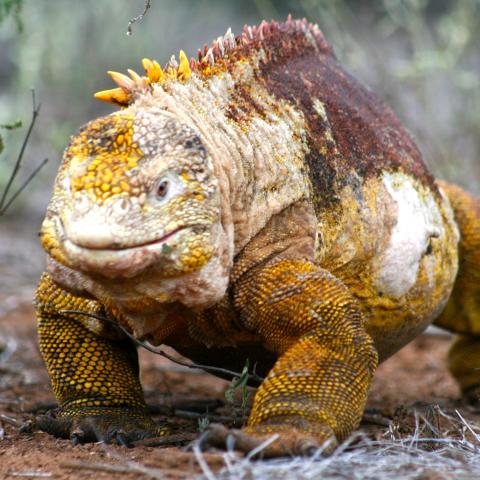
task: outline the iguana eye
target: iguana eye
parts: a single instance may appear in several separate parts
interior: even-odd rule
[[[157,182],[152,187],[149,195],[152,202],[157,205],[162,205],[183,192],[185,189],[185,184],[176,172],[164,172],[160,177],[159,175]]]
[[[167,195],[169,188],[170,185],[168,179],[164,179],[157,185],[156,194],[157,199],[162,199]]]

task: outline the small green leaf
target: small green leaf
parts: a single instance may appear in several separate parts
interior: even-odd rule
[[[197,419],[197,427],[199,432],[202,433],[207,429],[210,423],[210,420],[207,418],[209,417],[202,417]]]
[[[21,16],[22,5],[24,0],[0,0],[0,25],[11,13],[17,25],[17,30],[20,34],[23,30],[23,25],[22,21]]]
[[[0,134],[0,155],[3,152],[4,148],[4,144],[2,136]]]
[[[231,385],[225,392],[225,397],[229,403],[233,403],[233,401],[235,392],[239,387],[242,391],[242,403],[245,403],[245,399],[247,384],[249,376],[249,360],[247,359],[245,365],[243,369],[240,377],[234,377],[232,380]]]
[[[16,121],[11,123],[5,124],[0,125],[0,129],[1,128],[9,130],[13,130],[21,127],[22,125],[22,121],[20,120],[16,120]]]
[[[164,254],[168,254],[172,252],[173,250],[173,248],[167,244],[163,244],[162,247],[162,251]]]
[[[233,403],[236,386],[236,382],[238,381],[238,377],[235,377],[232,381],[232,383],[230,387],[225,391],[225,397],[228,403],[232,404]]]

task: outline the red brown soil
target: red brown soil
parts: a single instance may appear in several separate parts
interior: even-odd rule
[[[149,478],[139,473],[120,473],[90,469],[95,464],[106,464],[128,469],[125,462],[132,461],[161,470],[164,478],[189,478],[201,472],[193,453],[182,447],[138,447],[133,449],[99,444],[91,444],[72,447],[68,440],[55,439],[40,431],[31,435],[19,434],[14,422],[21,423],[33,417],[33,412],[40,412],[46,405],[55,403],[46,371],[37,348],[34,315],[30,308],[23,308],[0,318],[0,359],[0,416],[0,452],[0,479],[36,473],[40,478],[70,479],[95,477],[99,479],[120,478],[124,479]],[[458,389],[446,370],[446,357],[449,341],[448,337],[428,335],[420,337],[379,367],[371,392],[368,404],[371,419],[376,417],[371,413],[374,408],[379,418],[398,416],[399,407],[403,405],[408,409],[416,405],[439,404],[450,411],[458,405]],[[186,403],[193,405],[215,399],[225,401],[224,393],[230,383],[204,373],[186,369],[146,351],[141,351],[142,380],[148,404],[158,406],[184,408]],[[176,432],[198,433],[198,420],[155,415],[157,421],[167,421]],[[366,423],[360,428],[378,438],[387,433],[387,426]],[[204,454],[213,471],[223,466],[221,454],[213,452]],[[227,406],[214,412],[224,416],[231,416],[232,408]]]

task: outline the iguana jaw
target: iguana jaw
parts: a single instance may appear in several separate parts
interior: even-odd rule
[[[132,250],[158,245],[162,245],[162,249],[165,251],[169,251],[172,247],[168,245],[167,241],[181,231],[191,227],[179,227],[164,235],[155,239],[132,245],[128,246],[118,246],[113,244],[111,248],[100,247],[92,246],[86,246],[76,242],[72,240],[66,240],[77,247],[81,249],[92,251],[101,251],[110,252]]]
[[[134,277],[154,263],[158,265],[163,264],[167,270],[172,263],[172,259],[165,255],[165,249],[172,249],[166,241],[175,241],[175,237],[189,234],[182,230],[165,239],[146,245],[124,249],[92,249],[79,246],[69,240],[65,240],[64,247],[67,258],[71,259],[73,264],[81,265],[81,270],[99,274],[109,277],[114,277],[118,276],[127,277]]]
[[[170,277],[193,271],[203,266],[210,260],[213,249],[210,230],[212,226],[204,225],[193,225],[178,227],[149,242],[136,244],[125,247],[112,245],[108,248],[83,245],[67,232],[58,216],[53,221],[56,239],[61,239],[59,243],[63,258],[63,263],[67,263],[69,267],[78,269],[88,274],[112,278],[120,277],[125,278],[130,278],[138,275],[152,266],[161,276]],[[192,261],[192,256],[196,261]]]

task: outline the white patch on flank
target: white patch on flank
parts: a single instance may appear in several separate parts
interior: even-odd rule
[[[396,204],[397,212],[397,220],[391,232],[390,241],[386,249],[381,256],[375,282],[375,286],[384,293],[393,297],[398,298],[404,295],[415,285],[417,278],[422,257],[425,253],[432,238],[437,238],[444,235],[444,230],[441,213],[432,192],[415,181],[409,176],[402,173],[384,173],[383,178],[384,186]],[[428,270],[434,269],[434,264],[430,264]],[[430,277],[431,272],[427,272]]]

